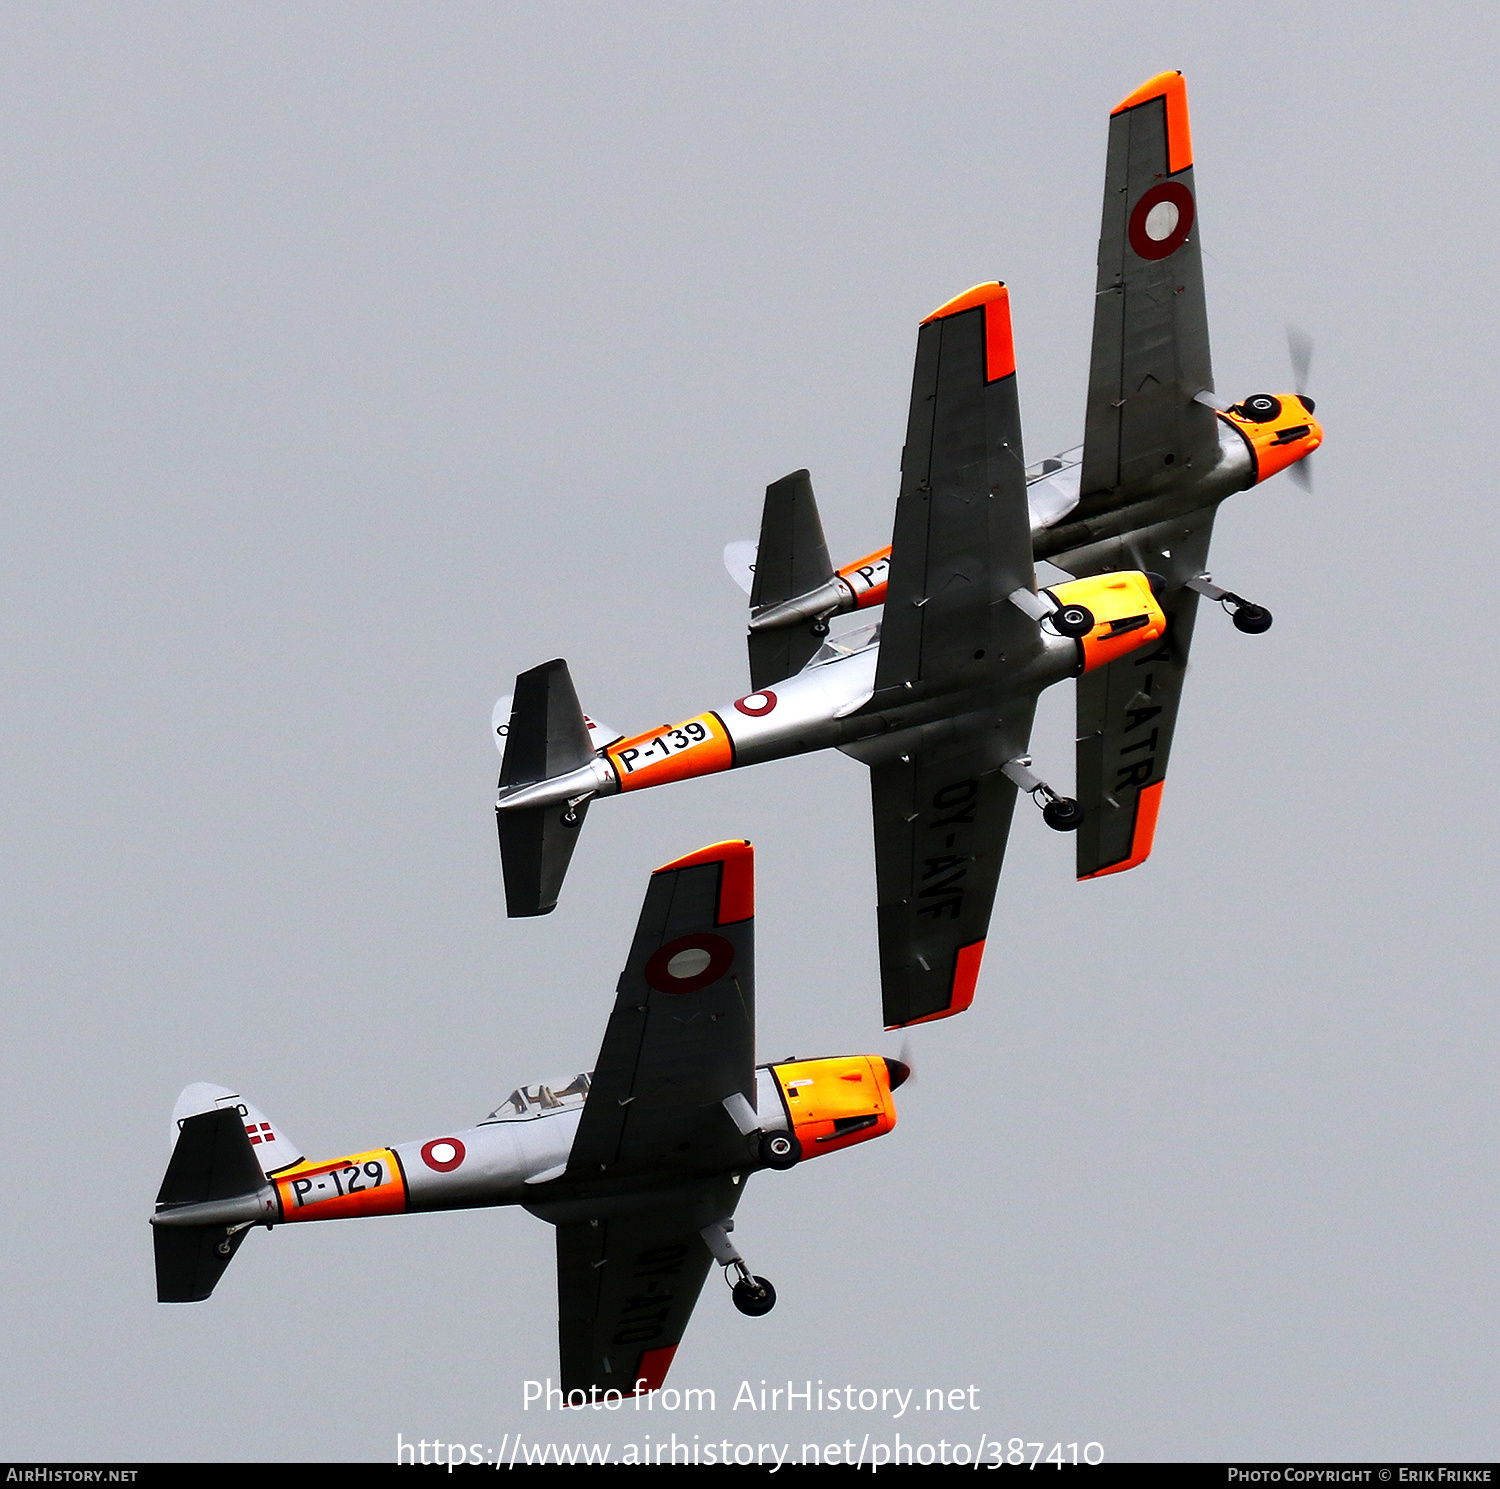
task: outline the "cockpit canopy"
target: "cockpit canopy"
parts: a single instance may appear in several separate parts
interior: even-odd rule
[[[590,1073],[581,1073],[569,1079],[561,1079],[529,1087],[523,1086],[513,1091],[500,1106],[485,1119],[486,1123],[493,1122],[531,1120],[566,1110],[580,1110],[587,1098],[591,1081]]]
[[[861,627],[847,630],[826,640],[808,664],[808,668],[840,660],[866,650],[878,644],[880,633],[880,621]]]

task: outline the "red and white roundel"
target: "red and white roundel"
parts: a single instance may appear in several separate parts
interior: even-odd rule
[[[736,710],[750,717],[761,717],[767,715],[777,706],[777,695],[769,690],[763,690],[737,700],[734,704]]]
[[[1151,188],[1139,198],[1130,215],[1128,233],[1130,245],[1138,256],[1147,260],[1160,260],[1172,254],[1187,240],[1194,222],[1195,208],[1193,196],[1181,183],[1168,181]]]
[[[421,1150],[421,1156],[425,1164],[436,1172],[445,1173],[453,1171],[463,1162],[466,1155],[465,1145],[458,1138],[437,1138],[426,1143]]]
[[[701,933],[677,938],[661,947],[647,962],[644,975],[650,986],[663,993],[682,994],[696,992],[719,980],[734,962],[734,948],[725,938],[708,933]]]

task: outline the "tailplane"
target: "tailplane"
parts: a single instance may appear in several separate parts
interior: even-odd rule
[[[249,1109],[235,1094],[213,1086],[189,1087],[179,1099],[175,1122],[176,1142],[158,1195],[152,1223],[159,1302],[196,1302],[208,1298],[252,1225],[273,1223],[277,1214],[274,1190],[267,1181],[261,1151],[291,1145],[275,1135],[256,1146],[249,1130]],[[261,1113],[254,1112],[257,1130],[262,1124]]]
[[[808,471],[803,469],[768,485],[750,593],[752,622],[748,643],[752,688],[760,690],[800,672],[817,651],[827,633],[826,614],[840,609],[840,597]]]
[[[595,760],[596,752],[565,661],[556,659],[517,676],[499,783],[502,802],[508,791],[575,773]],[[554,910],[592,790],[581,787],[580,798],[497,811],[497,818],[508,913],[511,917],[539,916]]]

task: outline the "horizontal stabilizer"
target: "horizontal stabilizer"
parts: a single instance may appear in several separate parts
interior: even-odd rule
[[[265,1178],[238,1111],[233,1107],[204,1112],[185,1119],[156,1200],[158,1206],[193,1204],[232,1198],[260,1190]]]
[[[499,790],[550,780],[574,771],[595,759],[595,750],[565,660],[555,660],[518,675],[501,768]],[[554,909],[587,807],[586,799],[573,805],[554,803],[529,809],[498,812],[497,817],[508,914],[512,917],[538,916]]]
[[[189,1117],[219,1109],[234,1109],[241,1118],[258,1163],[265,1174],[269,1176],[303,1161],[303,1151],[279,1124],[272,1121],[239,1093],[212,1083],[194,1083],[183,1090],[175,1104],[171,1126],[171,1143],[174,1148],[181,1136],[185,1120]]]
[[[762,610],[804,594],[826,583],[834,574],[808,470],[803,469],[782,478],[767,487],[751,594],[752,609]]]
[[[582,802],[572,809],[555,804],[498,815],[500,850],[506,890],[507,912],[510,917],[532,917],[550,913],[556,905],[588,803]]]
[[[266,1182],[238,1109],[230,1107],[186,1117],[156,1200],[158,1209],[228,1200],[258,1193]],[[243,1240],[246,1229],[222,1224],[153,1227],[153,1233],[159,1302],[195,1302],[208,1298]]]
[[[808,470],[799,470],[767,486],[759,541],[755,553],[751,600],[752,616],[830,586],[834,574]],[[817,614],[808,614],[795,623],[766,631],[752,630],[748,642],[752,688],[759,690],[799,673],[821,646],[826,627]],[[836,589],[828,589],[827,610],[832,611],[839,601]]]
[[[565,661],[558,658],[517,676],[499,783],[501,788],[548,780],[571,771],[588,762],[594,754],[583,713]]]
[[[492,714],[492,738],[503,759],[508,741],[510,719],[514,704],[514,695],[504,695],[496,702]],[[622,731],[595,717],[585,713],[584,720],[591,746],[597,752],[607,748],[625,737]]]

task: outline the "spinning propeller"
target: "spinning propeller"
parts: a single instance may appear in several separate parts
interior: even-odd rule
[[[1295,391],[1307,406],[1309,412],[1315,411],[1313,401],[1306,396],[1314,345],[1312,335],[1300,328],[1288,324],[1286,329],[1289,358],[1292,366]],[[1310,493],[1312,489],[1311,455],[1291,467],[1289,473],[1293,481],[1304,491]]]

